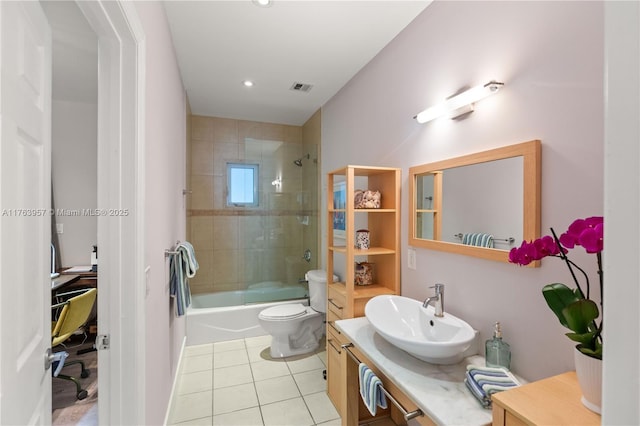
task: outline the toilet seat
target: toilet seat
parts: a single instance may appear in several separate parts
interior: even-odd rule
[[[307,312],[305,305],[299,304],[286,304],[274,306],[266,309],[262,311],[259,315],[262,319],[271,320],[288,320],[298,318],[304,316]]]

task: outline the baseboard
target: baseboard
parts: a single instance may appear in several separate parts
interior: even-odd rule
[[[181,345],[180,354],[176,371],[175,375],[173,378],[173,383],[165,416],[163,425],[167,425],[169,421],[169,417],[173,410],[175,403],[175,397],[177,393],[177,389],[180,377],[181,377],[184,363],[184,353],[186,345],[186,336],[185,336]]]

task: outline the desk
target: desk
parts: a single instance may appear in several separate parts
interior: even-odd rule
[[[51,279],[51,291],[54,292],[62,288],[74,283],[80,279],[80,275],[59,275],[58,277]]]
[[[67,277],[72,276],[77,276],[77,279],[70,282],[65,286],[65,290],[72,290],[82,288],[97,288],[97,272],[92,271],[82,272],[74,272],[70,274],[66,273],[65,270],[60,270],[60,274],[59,278]]]

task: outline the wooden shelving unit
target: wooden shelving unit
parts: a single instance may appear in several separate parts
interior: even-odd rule
[[[327,324],[328,378],[328,395],[342,415],[342,396],[344,392],[344,384],[339,381],[345,365],[339,351],[343,338],[333,325],[335,320],[364,316],[364,308],[368,300],[378,295],[391,294],[400,294],[400,220],[401,170],[397,168],[357,166],[350,165],[328,173],[327,240],[328,244],[327,267],[327,289],[328,301]],[[354,194],[357,189],[370,189],[381,193],[380,208],[355,209],[354,204]],[[369,285],[355,285],[355,263],[364,261],[375,264],[374,283]],[[355,249],[355,232],[361,228],[367,228],[370,233],[370,249]],[[333,225],[336,213],[344,217],[344,234],[339,236]],[[339,187],[344,189],[345,206],[335,204],[334,191]],[[332,282],[334,272],[342,278],[340,282]]]

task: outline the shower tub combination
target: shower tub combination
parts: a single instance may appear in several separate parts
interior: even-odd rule
[[[259,324],[258,315],[261,311],[271,306],[288,303],[301,303],[308,306],[308,289],[306,284],[288,285],[278,282],[263,282],[251,285],[245,290],[230,291],[191,295],[191,305],[187,311],[186,323],[187,333],[187,345],[194,345],[259,336],[268,334]]]

